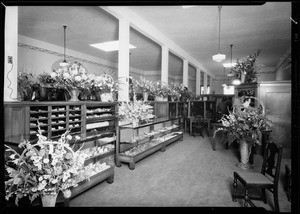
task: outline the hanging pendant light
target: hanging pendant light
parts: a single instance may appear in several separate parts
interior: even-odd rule
[[[63,27],[64,29],[64,59],[62,63],[60,63],[60,67],[61,65],[63,67],[68,65],[68,64],[66,60],[66,30],[67,26],[64,25]]]
[[[220,49],[220,33],[221,29],[220,31],[221,21],[221,10],[222,6],[218,6],[219,22],[219,39],[218,50],[218,54],[212,56],[212,59],[217,62],[221,62],[221,61],[225,60],[226,56],[227,55],[221,54]]]
[[[231,54],[231,58],[230,63],[228,67],[234,67],[235,66],[235,62],[233,65],[232,60],[232,48],[233,44],[230,45]],[[230,72],[226,75],[229,77],[233,77],[234,75],[231,71],[230,69]]]

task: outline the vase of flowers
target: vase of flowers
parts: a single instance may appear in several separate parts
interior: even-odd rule
[[[262,132],[271,130],[272,123],[265,114],[264,106],[262,102],[257,98],[252,96],[243,96],[236,99],[233,105],[233,110],[227,115],[224,114],[220,120],[225,127],[217,129],[214,135],[219,131],[223,131],[226,135],[229,144],[235,141],[240,144],[240,150],[241,162],[237,166],[243,169],[248,169],[252,166],[248,163],[251,150],[252,146],[257,144],[261,146]],[[253,100],[257,102],[256,106],[251,106],[250,104]]]
[[[261,51],[262,50],[258,50],[256,53],[248,55],[247,57],[239,58],[238,58],[235,66],[231,68],[231,72],[236,76],[234,77],[240,79],[242,83],[246,83],[255,82],[257,81],[257,73],[260,69],[260,65],[257,63],[257,59]]]
[[[161,81],[157,81],[153,83],[153,87],[151,89],[151,94],[154,95],[155,99],[155,101],[167,101],[168,96],[170,89],[169,91],[169,86],[165,83]]]
[[[169,95],[171,99],[171,101],[175,101],[178,100],[179,102],[180,93],[183,89],[184,88],[182,84],[175,82],[171,82],[169,85]]]
[[[88,174],[85,171],[84,162],[87,156],[78,149],[76,151],[68,145],[73,138],[80,139],[80,137],[74,137],[68,134],[68,131],[62,135],[58,141],[52,141],[43,136],[40,128],[38,125],[38,142],[33,144],[26,140],[23,140],[18,146],[22,152],[18,152],[14,149],[6,145],[6,150],[7,158],[5,161],[5,168],[8,174],[8,178],[5,182],[6,201],[11,197],[15,197],[15,202],[17,206],[20,198],[29,197],[31,202],[39,196],[41,197],[44,206],[54,206],[57,195],[61,190],[65,198],[66,197],[71,197],[70,187],[77,186],[78,182],[89,178]]]
[[[50,74],[51,76],[55,81],[54,86],[60,88],[66,89],[69,93],[71,97],[70,101],[79,101],[78,96],[75,95],[78,93],[72,90],[76,90],[79,91],[89,87],[88,77],[85,68],[83,68],[81,64],[75,61],[73,64],[67,64],[66,66],[62,66],[56,70],[55,70]]]
[[[137,91],[139,91],[143,93],[143,97],[144,101],[148,101],[148,97],[151,91],[153,86],[153,82],[149,80],[146,79],[146,78],[142,76],[141,75],[139,80],[135,80],[134,83],[137,87]]]
[[[90,74],[89,77],[90,82],[91,86],[91,90],[95,95],[97,100],[99,101],[106,102],[110,102],[114,101],[114,99],[113,95],[118,89],[118,83],[114,81],[114,79],[109,75],[104,73],[104,74],[99,75],[97,76],[93,74]]]
[[[150,105],[148,101],[137,100],[134,93],[134,101],[130,102],[128,102],[124,101],[119,103],[119,110],[118,117],[122,120],[130,121],[132,123],[133,127],[137,126],[139,122],[144,121],[148,122],[151,119],[155,117],[153,113],[153,106]]]

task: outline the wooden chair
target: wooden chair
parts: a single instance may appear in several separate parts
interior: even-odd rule
[[[237,181],[239,181],[243,186],[245,190],[244,201],[244,207],[247,207],[249,202],[250,205],[256,207],[250,199],[256,200],[262,200],[265,204],[267,203],[266,196],[266,189],[273,193],[275,208],[276,212],[279,212],[278,189],[278,184],[279,180],[281,163],[282,155],[282,150],[283,150],[282,146],[278,147],[275,143],[271,142],[266,145],[266,149],[264,154],[261,172],[238,171],[234,171],[233,193],[232,196],[233,201],[236,201],[237,195],[236,196],[237,188]],[[249,189],[260,189],[262,193],[262,197],[258,198],[251,197],[251,199],[248,194]]]
[[[203,139],[204,137],[203,133],[204,127],[203,117],[201,115],[197,115],[196,117],[195,115],[193,122],[192,120],[190,121],[192,124],[192,128],[191,132],[194,137],[196,136],[196,133],[199,133],[201,137],[202,135]]]

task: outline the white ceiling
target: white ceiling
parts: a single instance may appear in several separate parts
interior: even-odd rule
[[[260,6],[223,6],[221,12],[221,52],[227,55],[226,62],[230,62],[230,44],[233,44],[233,63],[238,58],[246,56],[261,49],[262,51],[258,59],[260,63],[270,70],[274,69],[284,55],[290,50],[291,38],[291,2],[268,2]],[[114,40],[118,40],[118,20],[97,6],[19,6],[19,34],[63,47],[63,25],[67,25],[67,48],[114,62],[118,62],[118,53],[101,51],[89,46],[90,44]],[[198,6],[184,9],[180,6],[127,6],[133,11],[147,21],[210,71],[216,75],[224,74],[222,63],[214,62],[211,56],[218,53],[218,6]],[[131,50],[130,66],[145,71],[155,71],[160,70],[161,62],[161,47],[131,27],[130,38],[130,43],[138,48]],[[175,75],[182,74],[180,63],[176,57],[170,57],[169,64],[169,72]]]

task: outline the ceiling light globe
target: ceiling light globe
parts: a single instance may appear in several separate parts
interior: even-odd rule
[[[226,55],[219,53],[217,55],[213,55],[212,58],[214,61],[219,62],[220,62],[226,59]]]
[[[234,79],[232,82],[233,85],[240,85],[241,83],[240,79]]]

